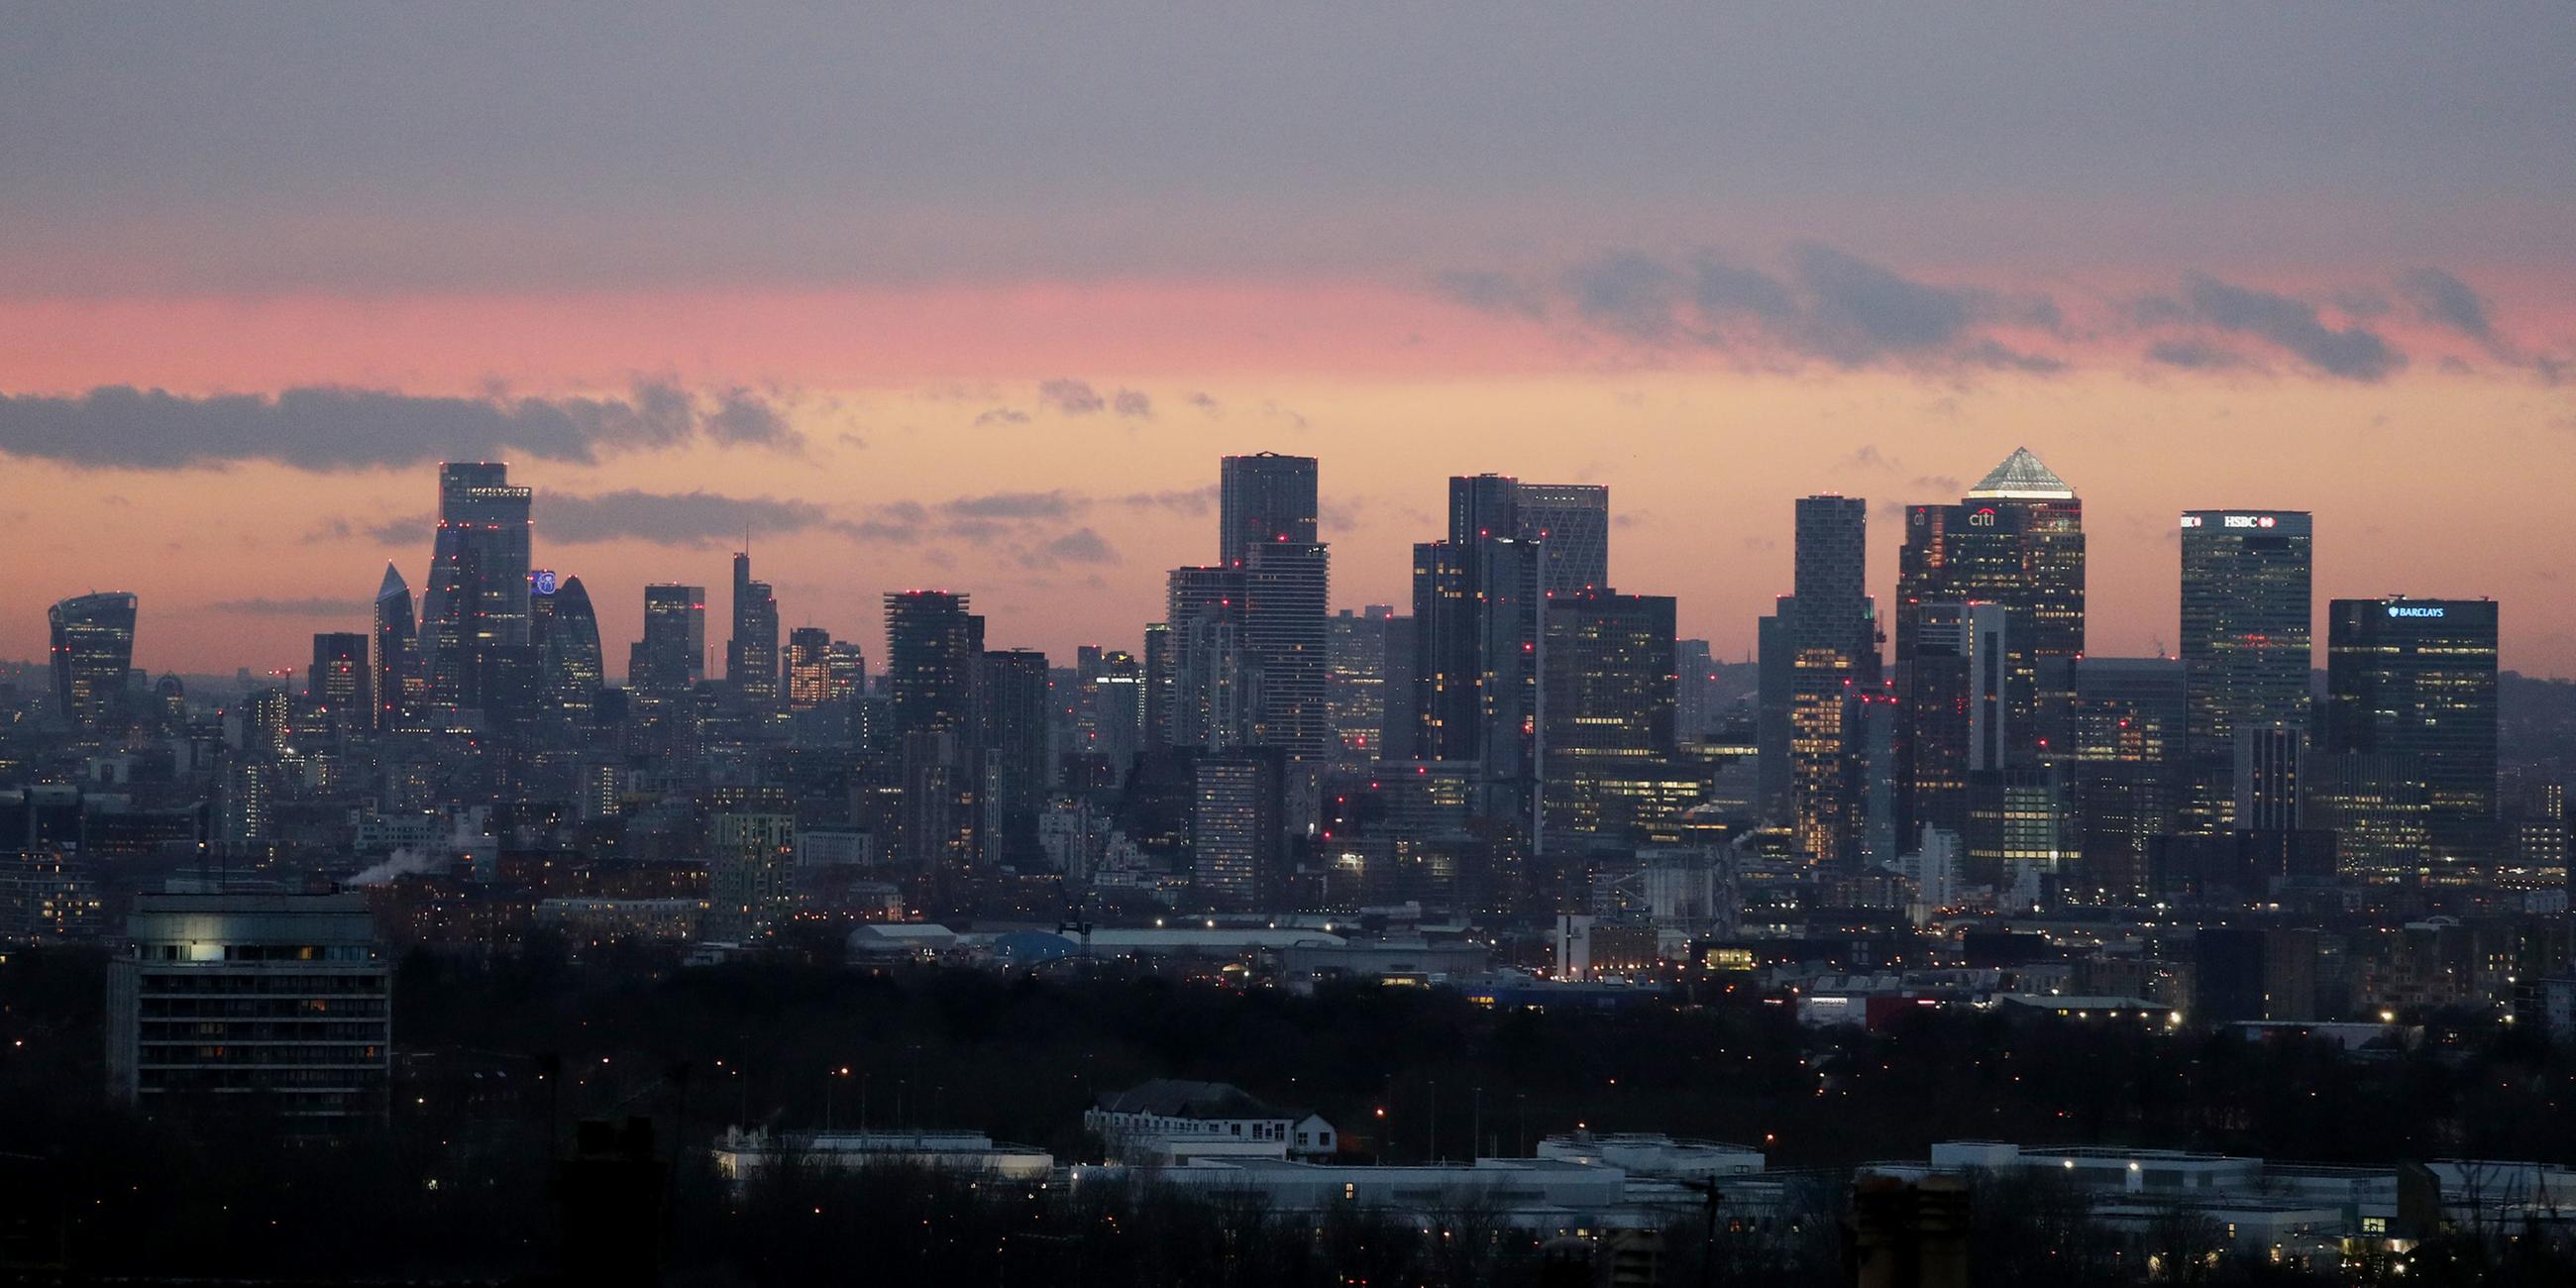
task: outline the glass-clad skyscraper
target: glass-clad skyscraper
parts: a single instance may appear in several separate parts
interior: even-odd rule
[[[2491,858],[2495,842],[2498,757],[2497,656],[2499,605],[2491,600],[2390,599],[2332,600],[2329,611],[2327,742],[2338,756],[2394,757],[2420,775],[2426,804],[2425,830],[2434,858],[2452,860]]]
[[[2297,738],[2310,730],[2312,647],[2312,522],[2307,512],[2203,510],[2181,516],[2180,650],[2186,682],[2190,828],[2196,831],[2223,831],[2232,821],[2239,735],[2285,731]]]
[[[49,609],[50,657],[56,712],[65,723],[85,731],[110,729],[128,716],[126,698],[132,661],[138,602],[136,595],[118,592],[89,594],[60,601]]]

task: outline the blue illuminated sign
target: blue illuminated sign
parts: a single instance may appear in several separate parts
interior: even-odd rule
[[[2386,612],[2390,618],[2443,618],[2446,614],[2446,608],[2431,606],[2389,605]]]
[[[557,574],[552,570],[538,570],[532,573],[532,585],[533,593],[540,596],[550,596],[556,593],[558,583]]]

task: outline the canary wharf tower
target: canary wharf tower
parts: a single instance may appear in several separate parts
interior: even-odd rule
[[[2003,749],[2007,766],[2037,765],[2053,758],[2046,734],[2070,695],[2042,691],[2039,679],[2042,661],[2081,656],[2085,635],[2085,548],[2081,504],[2073,489],[2026,448],[2018,448],[1954,504],[1908,506],[1905,544],[1900,552],[1895,655],[1901,678],[1915,656],[1921,605],[1984,601],[2002,606],[2006,621],[2004,648],[2012,746]]]

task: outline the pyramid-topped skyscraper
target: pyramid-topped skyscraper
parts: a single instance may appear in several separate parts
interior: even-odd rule
[[[2076,495],[2072,488],[2026,447],[2017,447],[2008,457],[1980,480],[1965,496],[1970,500],[2074,500]]]
[[[2085,629],[2085,548],[2080,501],[2072,487],[2025,447],[2014,451],[1975,485],[1958,504],[1909,505],[1895,608],[1895,662],[1900,706],[1906,714],[1897,735],[1897,834],[1910,838],[1921,823],[1965,831],[1965,795],[1932,791],[1929,784],[1964,785],[1970,773],[2037,769],[2055,760],[2063,748],[2052,744],[2049,731],[2063,724],[2073,660],[2083,654]],[[1903,724],[1957,704],[1958,695],[1931,691],[1942,668],[1913,665],[1924,645],[1919,628],[1926,617],[1957,618],[1957,605],[2000,604],[2005,616],[2003,708],[1974,747],[1950,747],[1928,730],[1909,730]],[[1959,763],[1932,763],[1943,756]]]

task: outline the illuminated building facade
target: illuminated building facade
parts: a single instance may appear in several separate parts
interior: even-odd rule
[[[1518,536],[1541,543],[1541,592],[1551,599],[1610,589],[1609,562],[1610,513],[1606,485],[1520,483],[1517,490]]]
[[[96,593],[59,601],[49,609],[50,659],[56,713],[63,722],[82,731],[100,731],[116,727],[129,717],[127,700],[137,618],[137,597],[129,593]]]
[[[2238,731],[2287,730],[2304,737],[2311,728],[2312,612],[2312,516],[2303,511],[2197,510],[2181,515],[2180,651],[2187,687],[2186,750],[2190,789],[2186,828],[2209,833],[2234,826],[2235,785],[2246,769],[2237,763]]]
[[[1543,708],[1546,780],[1542,799],[1548,836],[1561,839],[1571,835],[1624,835],[1653,820],[1639,815],[1635,804],[1657,794],[1638,785],[1660,783],[1674,776],[1676,688],[1673,675],[1675,600],[1593,591],[1547,601]]]
[[[391,965],[380,951],[365,895],[138,894],[126,921],[131,953],[111,963],[108,998],[108,1074],[112,1095],[149,1112],[178,1111],[199,1101],[241,1105],[288,1116],[345,1117],[385,1113],[390,1082]]]
[[[2023,447],[1979,481],[1959,504],[1908,506],[1906,541],[1900,552],[1895,658],[1900,674],[1916,651],[1906,607],[1938,600],[1985,601],[2003,606],[2008,620],[2005,679],[2010,716],[2006,761],[2021,766],[2059,758],[2058,750],[2044,745],[2042,730],[2060,715],[2070,695],[2040,689],[2039,661],[2048,658],[2070,659],[2083,654],[2085,633],[2085,548],[2081,504],[2072,488]]]
[[[2327,743],[2331,752],[2413,756],[2421,775],[2428,807],[2427,840],[2437,861],[2492,859],[2497,849],[2497,668],[2498,606],[2494,601],[2390,598],[2331,601],[2329,612]]]

